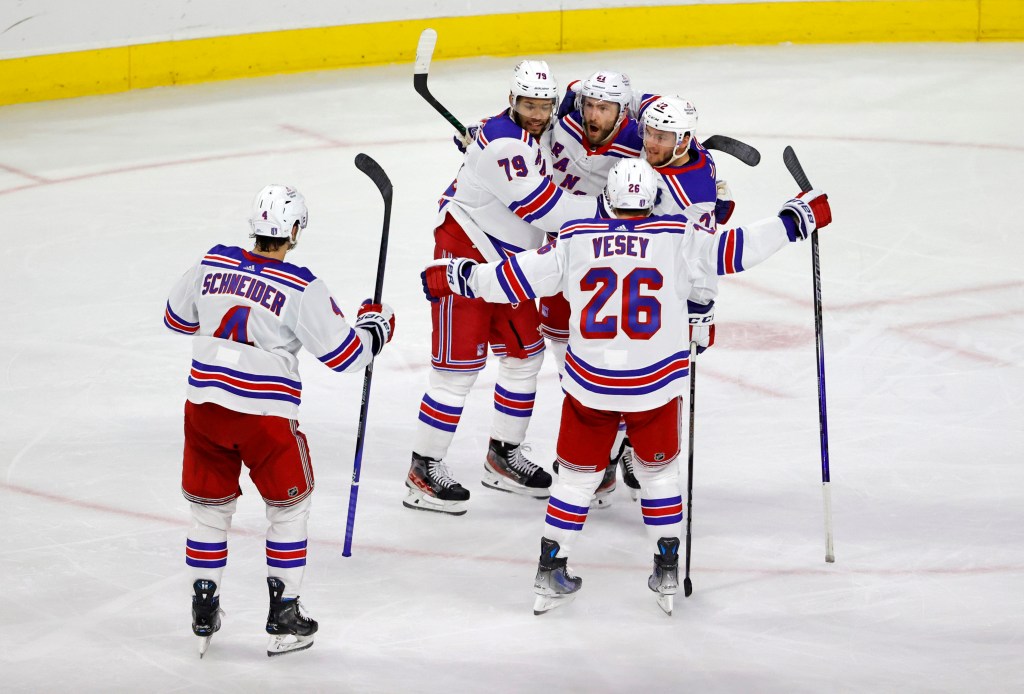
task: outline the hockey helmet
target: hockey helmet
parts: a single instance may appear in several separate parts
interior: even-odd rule
[[[642,133],[646,137],[646,127],[658,130],[676,133],[676,148],[682,144],[687,134],[691,139],[695,137],[698,117],[696,108],[690,101],[674,96],[666,96],[657,100],[644,111]]]
[[[629,111],[633,97],[633,92],[629,77],[623,73],[602,70],[591,75],[583,81],[575,103],[576,108],[582,112],[584,96],[598,100],[619,104],[619,113],[616,122],[616,127],[625,118]]]
[[[657,174],[646,160],[633,158],[619,160],[610,170],[606,186],[603,192],[605,207],[611,210],[632,210],[649,212],[653,209],[657,193]]]
[[[298,226],[294,241],[296,245],[302,230],[307,227],[308,213],[304,197],[295,189],[281,184],[272,184],[264,187],[255,197],[250,217],[251,237],[288,238],[296,222]]]

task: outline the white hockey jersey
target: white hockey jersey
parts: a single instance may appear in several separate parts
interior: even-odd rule
[[[589,408],[626,412],[652,410],[684,392],[689,366],[687,303],[692,284],[710,275],[718,276],[744,271],[768,258],[790,240],[782,220],[776,217],[717,233],[677,215],[637,219],[591,219],[572,221],[563,227],[556,242],[533,251],[516,254],[503,261],[474,266],[468,285],[477,297],[496,303],[514,303],[563,292],[571,306],[570,331],[562,388]]]
[[[175,332],[195,336],[187,392],[188,401],[198,404],[211,402],[238,412],[296,419],[302,388],[296,355],[303,346],[328,367],[339,372],[360,370],[372,360],[372,339],[367,331],[350,327],[326,286],[306,268],[250,253],[239,247],[216,245],[173,286],[164,313],[164,325]]]
[[[463,165],[456,180],[442,196],[437,224],[450,212],[486,260],[499,260],[519,251],[536,248],[544,244],[548,234],[556,234],[564,223],[574,218],[594,216],[597,212],[596,198],[567,195],[552,182],[550,154],[544,146],[514,122],[507,112],[486,120],[478,130],[475,141],[467,147]]]
[[[636,121],[626,117],[609,142],[593,149],[586,140],[581,113],[575,110],[562,117],[548,133],[553,164],[553,179],[560,188],[578,195],[599,195],[605,188],[609,172],[616,162],[623,158],[636,158],[641,155],[643,148]]]

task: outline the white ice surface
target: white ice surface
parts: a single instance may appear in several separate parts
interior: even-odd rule
[[[729,48],[548,56],[562,82],[603,66],[627,70],[641,87],[681,92],[698,104],[702,134],[725,133],[757,145],[764,159],[755,170],[719,154],[719,168],[736,193],[738,222],[772,215],[797,188],[780,161],[783,146],[793,144],[813,182],[830,193],[836,222],[821,235],[821,256],[836,563],[825,564],[809,243],[788,248],[749,274],[722,281],[717,346],[699,362],[691,596],[665,617],[645,585],[651,559],[638,510],[620,485],[612,509],[593,512],[571,560],[586,585],[573,605],[538,618],[530,610],[544,503],[486,490],[478,484],[487,438],[494,370],[484,371],[468,405],[448,463],[473,494],[469,514],[456,519],[402,508],[403,483],[429,358],[429,314],[417,272],[431,254],[434,204],[459,167],[450,127],[412,91],[410,65],[169,88],[0,109],[0,326],[0,510],[3,526],[0,560],[0,686],[4,691],[431,692],[609,691],[780,692],[1024,691],[1024,191],[1024,44]],[[383,207],[375,189],[351,164],[358,151],[376,157],[396,184],[384,297],[398,312],[397,336],[375,368],[353,558],[341,557],[362,377],[334,375],[305,354],[302,426],[310,440],[317,477],[304,601],[322,626],[312,650],[284,658],[265,658],[264,518],[259,496],[245,478],[223,586],[224,627],[201,662],[189,626],[189,591],[183,549],[189,514],[179,491],[184,384],[190,345],[160,324],[166,293],[177,277],[214,242],[245,244],[247,204],[268,181],[293,183],[308,197],[312,222],[292,260],[318,272],[349,312],[372,291]],[[505,98],[510,58],[435,63],[430,85],[441,100],[466,122],[499,110]],[[560,397],[553,364],[547,363],[529,436],[537,462],[552,461]]]

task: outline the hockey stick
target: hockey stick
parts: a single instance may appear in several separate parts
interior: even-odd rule
[[[713,135],[702,142],[704,148],[720,151],[730,155],[738,159],[743,163],[749,166],[753,167],[759,164],[761,157],[759,151],[750,145],[736,139],[722,135]]]
[[[355,157],[355,166],[372,180],[383,198],[384,206],[383,226],[373,299],[378,305],[381,301],[388,242],[393,190],[391,181],[378,163],[366,154],[360,153]],[[373,360],[365,368],[351,486],[343,551],[343,556],[350,557],[361,469],[362,456],[373,369]]]
[[[461,135],[466,135],[467,128],[444,106],[433,96],[428,87],[429,68],[437,41],[437,32],[429,28],[422,32],[418,42],[414,67],[414,87],[417,93],[449,122]],[[722,135],[712,135],[702,143],[705,148],[725,152],[751,167],[759,164],[761,156],[757,149],[737,139]]]
[[[691,525],[692,517],[692,498],[694,450],[695,397],[696,362],[697,342],[690,342],[690,349],[689,363],[690,375],[689,429],[687,498],[685,556],[684,596],[689,597],[692,593],[692,583],[690,577]]]
[[[414,69],[414,87],[417,92],[454,127],[461,135],[465,135],[467,131],[466,127],[441,104],[430,92],[427,83],[431,59],[437,40],[437,32],[429,27],[421,33],[417,47]]]
[[[834,556],[828,448],[827,429],[826,398],[822,317],[821,285],[819,255],[818,235],[816,231],[811,234],[815,325],[817,366],[819,416],[823,495],[826,541],[825,562],[834,563]],[[786,146],[783,155],[784,163],[802,191],[807,192],[813,188],[792,147]]]

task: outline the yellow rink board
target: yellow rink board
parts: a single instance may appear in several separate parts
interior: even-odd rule
[[[155,43],[0,60],[0,105],[123,91],[133,89],[295,72],[413,61],[417,38],[423,28],[432,27],[440,33],[435,59],[645,48],[718,45],[768,45],[786,42],[816,43],[948,41],[1003,41],[1024,39],[1024,0],[858,0],[827,2],[750,3],[620,8],[454,17],[338,26]]]

